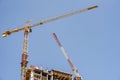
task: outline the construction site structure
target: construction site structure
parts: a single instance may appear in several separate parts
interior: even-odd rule
[[[32,66],[29,68],[27,67],[28,61],[28,36],[31,31],[31,28],[36,27],[34,26],[42,25],[46,23],[50,22],[66,17],[70,16],[86,11],[99,7],[96,5],[94,6],[93,6],[80,10],[75,11],[59,16],[46,20],[43,21],[32,25],[28,25],[28,24],[24,27],[19,28],[12,30],[10,30],[3,32],[2,37],[5,37],[16,32],[18,32],[24,30],[24,37],[23,50],[22,54],[21,67],[21,80],[70,80],[72,79],[72,75],[67,73],[55,70],[47,71],[46,73],[46,71],[35,68]],[[74,78],[74,80],[82,80],[80,79]],[[75,69],[74,67],[73,69]]]
[[[60,71],[52,69],[53,70],[44,70],[44,69],[33,66],[29,66],[31,67],[27,68],[25,76],[25,80],[72,80],[72,74]]]

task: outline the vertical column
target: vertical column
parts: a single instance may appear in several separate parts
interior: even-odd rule
[[[25,80],[25,75],[26,69],[28,62],[28,35],[30,31],[30,29],[26,27],[24,34],[24,37],[23,50],[21,64],[21,80]]]

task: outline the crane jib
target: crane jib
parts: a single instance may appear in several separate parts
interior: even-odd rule
[[[32,25],[28,26],[22,27],[23,28],[18,28],[13,30],[9,30],[2,33],[2,37],[5,37],[15,32],[22,31],[20,30],[25,30],[26,27],[29,28],[36,27],[34,26],[42,25],[46,23],[50,22],[61,19],[62,18],[63,18],[77,14],[85,11],[93,9],[98,7],[98,5],[94,5],[96,6],[90,6],[92,7],[85,8],[81,10],[74,11],[66,14],[64,14],[60,16],[54,17],[50,19],[42,21]]]

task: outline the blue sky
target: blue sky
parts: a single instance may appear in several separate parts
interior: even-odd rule
[[[31,34],[29,34],[29,45],[28,49],[29,55],[29,61],[28,66],[32,65],[39,66],[43,66],[44,69],[49,69],[47,70],[55,69],[60,70],[71,73],[73,74],[66,60],[60,50],[56,42],[53,37],[52,33],[55,32],[69,56],[73,63],[78,69],[83,78],[83,80],[120,80],[120,62],[119,64],[120,58],[120,12],[119,5],[120,1],[118,0],[59,0],[5,0],[0,0],[0,33],[2,36],[2,32],[25,26],[25,22],[28,20],[32,20],[34,21],[29,24],[33,24],[42,21],[40,20],[45,20],[68,12],[85,8],[98,4],[99,8],[89,11],[84,12],[73,16],[62,19],[52,22],[39,26],[33,28]],[[15,33],[5,38],[0,37],[0,72],[0,80],[20,80],[20,67],[21,57],[23,45],[23,37],[24,32],[22,30],[21,32]]]

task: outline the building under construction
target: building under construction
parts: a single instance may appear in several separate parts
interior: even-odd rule
[[[47,71],[49,70],[44,70],[40,68],[37,68],[33,66],[32,66],[27,69],[26,70],[26,74],[24,75],[25,79],[26,80],[72,80],[72,74],[66,73],[61,71],[55,70]]]
[[[72,74],[61,71],[55,70],[53,69],[49,71],[47,70],[43,70],[42,68],[34,67],[36,66],[31,66],[27,69],[26,70],[26,74],[25,72],[24,79],[27,80],[73,80],[72,75]],[[75,77],[74,80],[81,80],[81,78],[79,78]]]

